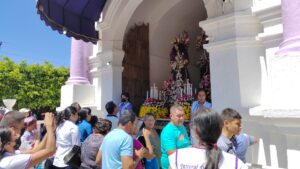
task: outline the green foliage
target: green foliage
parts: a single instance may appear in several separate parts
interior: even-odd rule
[[[44,110],[53,110],[59,105],[60,101],[60,91],[61,87],[65,82],[69,76],[69,69],[64,67],[55,67],[47,61],[43,65],[37,64],[33,64],[29,65],[24,61],[18,64],[15,63],[7,57],[0,57],[0,99],[8,99],[13,98],[18,100],[14,108],[17,109],[24,107],[27,107],[38,112],[42,112]]]

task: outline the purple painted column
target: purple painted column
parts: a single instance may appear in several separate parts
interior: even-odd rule
[[[85,56],[84,63],[84,77],[86,77],[91,83],[90,75],[89,77],[89,72],[90,70],[88,60],[89,62],[89,57],[93,55],[93,44],[89,42],[90,43],[85,43],[84,46],[84,58]]]
[[[70,69],[70,76],[66,84],[90,84],[86,71],[87,65],[87,58],[85,55],[86,42],[72,38],[71,45],[71,50]]]
[[[276,53],[279,55],[285,55],[289,53],[300,53],[300,5],[300,1],[298,0],[282,0],[281,8],[282,8],[283,31],[283,41],[280,45],[280,50]]]

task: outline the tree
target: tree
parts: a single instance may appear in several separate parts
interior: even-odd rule
[[[33,64],[29,65],[24,61],[18,64],[14,63],[13,61],[6,57],[2,57],[0,61],[0,86],[2,90],[0,90],[0,95],[1,99],[12,98],[18,99],[14,108],[17,109],[24,107],[27,107],[38,113],[46,111],[55,110],[56,107],[59,106],[60,100],[60,88],[65,82],[69,76],[69,69],[64,67],[55,67],[47,61],[43,64]]]

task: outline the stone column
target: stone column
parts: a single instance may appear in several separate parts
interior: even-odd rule
[[[300,1],[298,0],[282,0],[282,6],[281,4],[282,11],[283,31],[283,41],[280,45],[280,48],[276,55],[286,55],[289,53],[300,53],[300,21],[299,23],[300,17]]]
[[[89,52],[87,51],[90,44],[87,43],[81,40],[77,40],[73,38],[72,37],[71,46],[71,50],[70,69],[70,76],[66,84],[90,84],[87,73],[88,66],[86,54],[89,54]]]
[[[79,102],[82,107],[88,106],[95,110],[95,87],[90,84],[89,77],[89,69],[88,60],[91,55],[93,51],[92,44],[79,40],[72,38],[71,47],[70,70],[70,76],[68,80],[65,85],[61,87],[61,102],[59,110],[63,109],[69,105],[74,102]]]

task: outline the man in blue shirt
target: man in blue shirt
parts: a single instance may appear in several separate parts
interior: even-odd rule
[[[78,125],[78,127],[80,131],[80,142],[83,143],[86,138],[91,134],[92,134],[93,130],[91,124],[87,121],[88,111],[87,109],[81,109],[78,114],[80,119],[79,118],[80,122]]]
[[[102,169],[129,169],[134,168],[133,153],[133,138],[128,134],[131,133],[137,126],[138,120],[133,112],[126,111],[126,113],[123,113],[119,120],[118,128],[115,129],[110,132],[105,136],[97,155],[96,160],[96,165],[99,166],[102,162]],[[140,154],[136,155],[140,156]]]
[[[124,91],[121,95],[121,103],[119,103],[118,108],[119,111],[118,114],[119,119],[122,115],[122,114],[125,110],[132,111],[133,111],[133,107],[129,100],[130,96],[129,98],[129,93],[125,92]]]
[[[207,102],[206,99],[206,93],[204,89],[200,89],[197,94],[197,100],[193,102],[191,107],[190,124],[190,130],[191,140],[191,144],[197,144],[198,140],[197,142],[196,136],[194,136],[193,129],[192,125],[193,126],[192,122],[196,114],[196,112],[202,109],[210,109],[212,107],[211,103]]]

